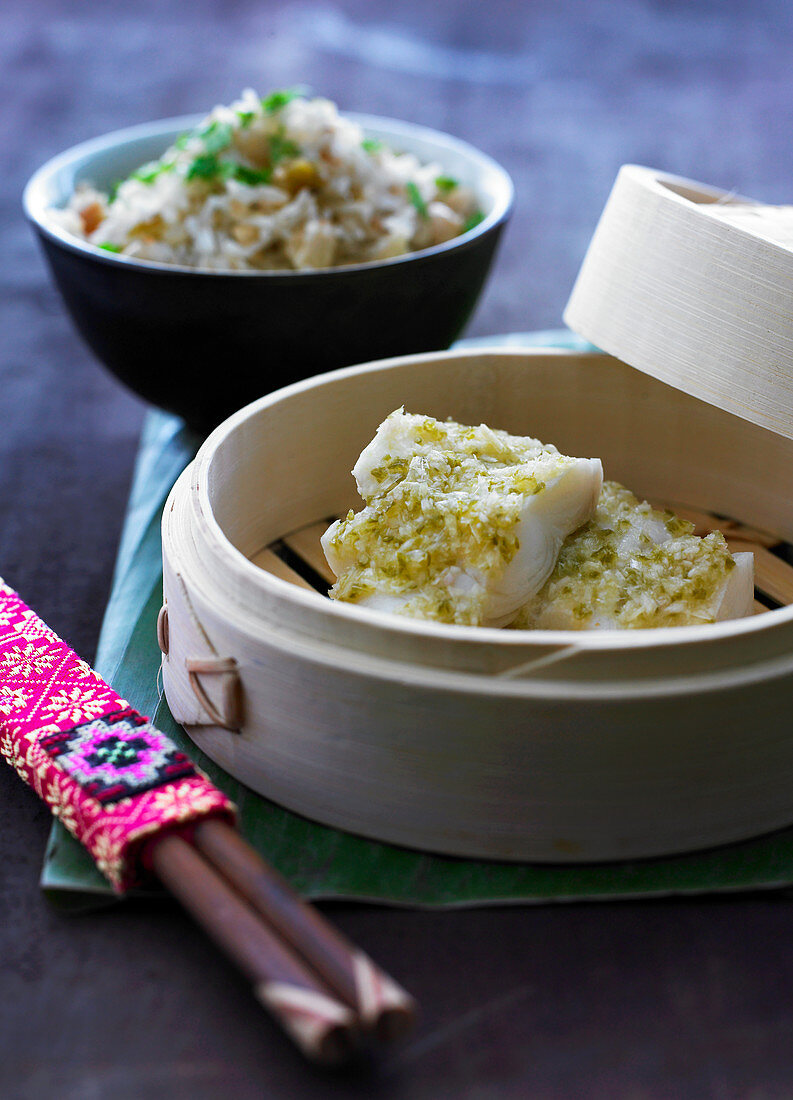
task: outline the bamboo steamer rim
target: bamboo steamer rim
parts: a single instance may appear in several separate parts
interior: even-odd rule
[[[622,166],[587,252],[563,316],[570,328],[616,358],[689,394],[786,437],[793,438],[793,216],[793,209],[767,205],[685,178],[636,165]]]
[[[250,585],[268,592],[283,602],[294,602],[311,614],[368,623],[373,630],[439,639],[463,646],[472,642],[510,647],[562,647],[570,651],[650,651],[668,646],[698,645],[761,632],[793,623],[793,606],[769,610],[762,615],[692,626],[660,627],[649,630],[592,630],[576,632],[560,630],[511,630],[440,623],[399,616],[331,600],[295,586],[255,565],[232,543],[215,517],[210,492],[213,459],[220,446],[247,421],[293,397],[343,379],[413,364],[426,364],[451,358],[474,359],[490,354],[506,358],[551,357],[563,359],[572,355],[596,360],[607,358],[598,352],[572,352],[566,349],[532,348],[510,349],[498,347],[416,354],[362,364],[314,376],[270,393],[233,414],[212,432],[183,476],[188,479],[188,508],[201,523],[201,541],[220,567],[214,573],[214,582],[232,596],[240,594],[240,587]],[[237,601],[237,610],[254,633],[257,624],[254,616],[246,616],[244,606]],[[166,517],[174,505],[174,494],[181,491],[179,480],[166,507]],[[272,624],[260,627],[266,635],[272,634]],[[511,681],[497,678],[498,683],[506,687]]]

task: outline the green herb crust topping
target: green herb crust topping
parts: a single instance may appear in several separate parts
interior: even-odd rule
[[[594,517],[564,541],[552,574],[537,595],[523,608],[512,625],[517,628],[587,629],[596,626],[627,628],[654,628],[714,622],[726,580],[736,566],[723,535],[718,531],[701,538],[693,534],[693,525],[671,513],[655,510],[617,482],[605,482]]]
[[[513,436],[481,425],[476,427],[396,412],[382,426],[397,416],[405,427],[390,450],[358,480],[366,505],[358,514],[352,511],[331,527],[322,543],[339,578],[330,593],[332,598],[356,603],[373,594],[397,597],[397,613],[471,625],[481,623],[489,587],[500,578],[520,547],[518,528],[527,498],[544,493],[547,481],[573,461],[533,438]]]

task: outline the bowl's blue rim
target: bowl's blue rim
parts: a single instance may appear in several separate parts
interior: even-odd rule
[[[399,134],[423,138],[443,147],[452,148],[494,174],[503,188],[503,194],[480,224],[450,241],[388,259],[334,267],[303,270],[230,270],[199,268],[140,259],[106,252],[89,242],[84,242],[56,226],[47,224],[43,189],[48,179],[74,161],[95,155],[115,146],[150,136],[180,132],[192,128],[203,120],[207,115],[187,115],[134,125],[84,141],[54,156],[33,173],[25,186],[22,197],[23,211],[39,233],[65,249],[105,264],[155,272],[164,275],[191,275],[212,278],[238,277],[283,278],[338,277],[349,272],[363,272],[402,264],[472,245],[476,239],[505,224],[512,212],[515,192],[511,177],[499,163],[466,141],[422,125],[384,117],[345,111],[344,116],[358,122],[364,129],[392,131],[398,139]]]

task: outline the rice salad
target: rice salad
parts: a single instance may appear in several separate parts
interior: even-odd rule
[[[359,125],[341,115],[330,100],[277,91],[262,99],[250,88],[233,105],[216,107],[196,129],[180,136],[158,160],[145,164],[105,193],[85,183],[78,186],[65,208],[51,211],[52,220],[62,229],[109,252],[154,262],[215,270],[306,270],[380,261],[436,245],[462,234],[482,220],[475,195],[435,164],[422,164],[412,153],[398,152],[366,137]]]

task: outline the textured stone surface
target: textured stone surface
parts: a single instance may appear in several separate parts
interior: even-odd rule
[[[616,0],[522,4],[509,0],[387,4],[384,0],[187,2],[94,3],[11,0],[0,8],[0,146],[5,154],[0,189],[0,571],[74,648],[91,658],[108,587],[143,407],[99,370],[70,327],[19,210],[23,181],[45,158],[80,139],[143,120],[207,108],[249,84],[264,89],[304,82],[348,107],[427,123],[469,139],[506,164],[517,186],[516,214],[470,334],[556,326],[592,228],[621,162],[648,163],[771,201],[791,201],[793,96],[789,64],[793,35],[793,9],[782,0],[753,3]],[[8,768],[0,772],[0,926],[3,930],[0,1023],[3,1097],[58,1098],[240,1097],[579,1098],[779,1098],[791,1096],[793,940],[788,902],[763,897],[426,914],[347,906],[328,907],[334,919],[422,1000],[425,1015],[407,1046],[350,1075],[326,1077],[305,1066],[255,1005],[244,982],[173,906],[137,904],[90,916],[66,918],[49,910],[36,885],[48,822],[45,811]]]

